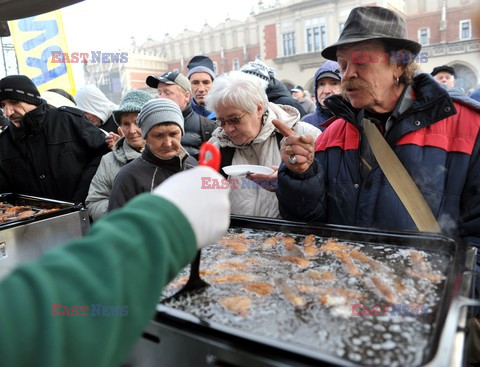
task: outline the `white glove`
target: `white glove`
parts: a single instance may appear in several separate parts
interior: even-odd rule
[[[220,187],[224,177],[210,167],[204,166],[200,166],[195,168],[176,174],[166,180],[156,188],[154,189],[153,194],[157,195],[173,203],[184,215],[191,225],[195,235],[198,249],[213,243],[222,237],[228,228],[230,221],[230,211],[229,188],[219,189],[207,188],[213,186],[212,182],[217,181]]]

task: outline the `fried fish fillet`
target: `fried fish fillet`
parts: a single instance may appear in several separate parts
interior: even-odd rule
[[[352,246],[344,245],[341,244],[334,240],[330,239],[323,243],[320,249],[323,252],[329,252],[333,253],[340,252],[344,252],[352,249]]]
[[[309,260],[294,256],[289,255],[285,256],[280,256],[281,260],[287,261],[299,266],[304,267],[309,266],[310,262]]]
[[[273,292],[274,288],[271,284],[264,282],[251,282],[243,285],[243,288],[251,292],[255,293],[259,295],[267,295]]]
[[[330,282],[335,280],[335,277],[333,273],[328,271],[322,272],[320,272],[312,270],[313,271],[309,271],[307,274],[308,277],[317,281],[323,281]]]
[[[407,272],[411,277],[421,279],[425,279],[435,284],[439,284],[444,278],[445,277],[441,274],[435,273],[425,273],[419,272],[413,269],[408,269]]]
[[[341,261],[347,270],[352,276],[357,277],[361,277],[362,273],[353,262],[348,252],[343,251],[338,251],[334,252],[335,257]]]
[[[220,303],[229,311],[245,318],[248,316],[249,311],[251,304],[251,299],[245,296],[231,296],[220,299]]]
[[[214,270],[222,271],[229,270],[239,270],[244,271],[248,270],[252,267],[250,266],[244,262],[236,261],[225,261],[215,266]]]
[[[242,282],[246,282],[251,281],[256,279],[255,275],[251,274],[240,274],[236,273],[238,274],[228,274],[220,276],[218,276],[209,280],[209,282],[214,283],[229,283]]]
[[[397,298],[396,294],[392,291],[392,289],[379,278],[375,276],[374,275],[371,279],[374,285],[387,302],[391,304],[393,304],[397,303]]]
[[[318,248],[315,245],[315,237],[314,235],[310,235],[305,238],[305,239],[303,243],[304,251],[306,256],[309,257],[317,257],[319,252]]]
[[[289,302],[296,308],[303,308],[306,304],[306,303],[305,299],[295,293],[290,287],[284,286],[280,286],[280,289],[282,293]]]
[[[263,242],[262,247],[267,248],[271,248],[277,245],[279,240],[278,239],[276,236],[272,236],[268,238]]]
[[[383,268],[382,264],[368,256],[362,252],[357,250],[353,250],[349,252],[349,253],[352,258],[368,265],[374,270],[382,270]]]
[[[244,242],[234,241],[230,241],[223,244],[226,245],[224,246],[231,248],[232,248],[234,253],[239,255],[242,254],[247,251],[248,247],[247,246]]]

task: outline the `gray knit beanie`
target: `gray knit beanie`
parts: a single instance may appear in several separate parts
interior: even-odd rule
[[[125,94],[122,98],[120,105],[118,109],[111,111],[114,113],[117,123],[120,123],[120,118],[121,114],[128,113],[139,113],[141,109],[145,104],[145,103],[154,98],[150,94],[142,90],[131,90]]]
[[[175,123],[182,129],[182,136],[185,134],[184,129],[184,119],[180,109],[176,103],[168,99],[161,98],[148,101],[142,108],[138,116],[138,124],[142,131],[142,137],[145,139],[149,131],[155,126],[164,123]]]

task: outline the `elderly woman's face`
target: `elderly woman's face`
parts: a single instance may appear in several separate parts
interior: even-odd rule
[[[257,137],[260,132],[262,123],[262,104],[258,103],[256,112],[251,113],[233,105],[226,105],[216,110],[217,122],[224,130],[226,134],[233,143],[240,146],[248,143]]]
[[[402,76],[403,70],[397,64],[387,62],[389,57],[380,43],[375,41],[368,41],[337,48],[337,57],[340,68],[342,92],[345,96],[355,108],[363,108],[373,112],[384,113],[392,111],[404,87],[403,85],[395,85],[396,78]]]
[[[180,154],[181,148],[181,143],[182,131],[178,125],[174,123],[163,123],[155,126],[149,131],[146,137],[146,143],[154,154],[163,159],[170,159]]]

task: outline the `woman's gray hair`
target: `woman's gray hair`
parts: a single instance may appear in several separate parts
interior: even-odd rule
[[[206,98],[206,108],[211,111],[215,111],[217,115],[220,109],[228,105],[232,105],[251,113],[256,112],[258,103],[261,102],[264,112],[268,107],[268,99],[264,89],[257,77],[238,71],[233,71],[227,74],[224,74],[216,78]]]

